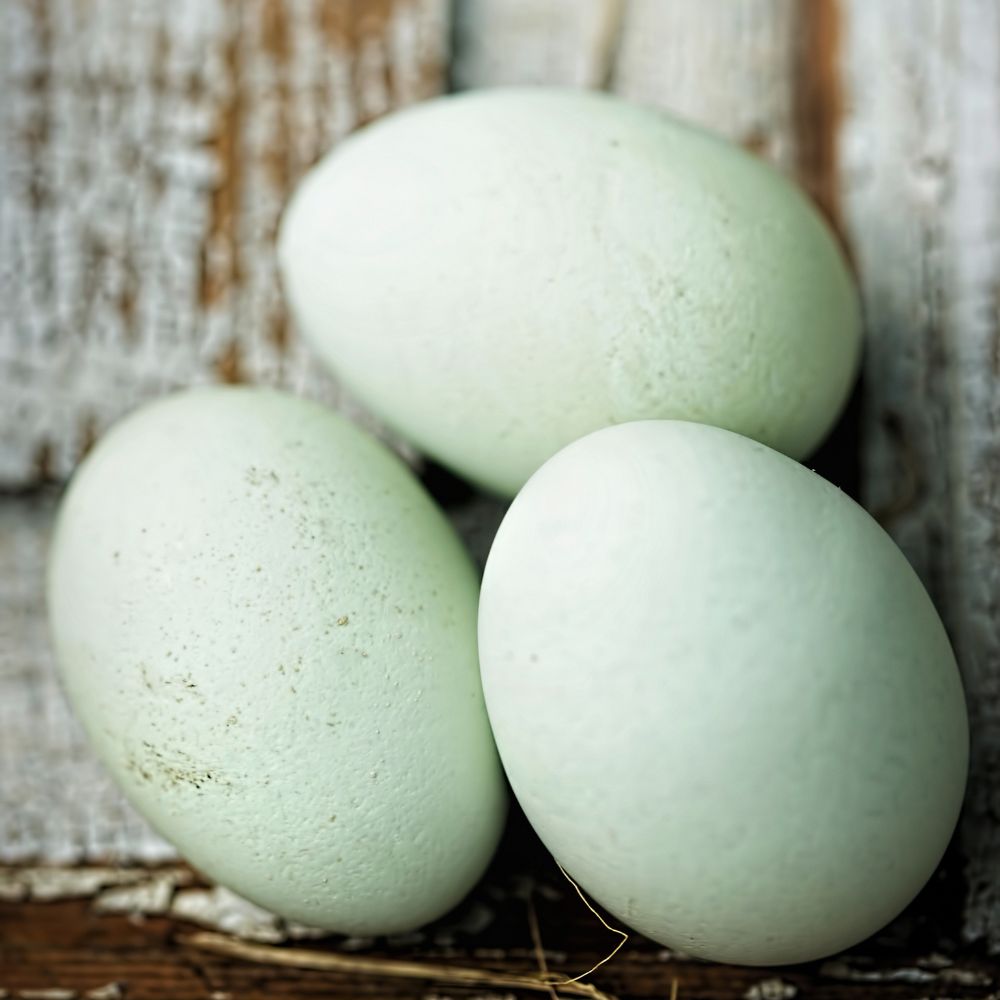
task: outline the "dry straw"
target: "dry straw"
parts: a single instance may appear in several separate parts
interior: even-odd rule
[[[420,980],[450,985],[528,990],[558,996],[588,997],[592,1000],[617,1000],[612,995],[602,992],[592,985],[574,981],[553,983],[550,976],[539,974],[520,974],[435,963],[410,961],[349,955],[298,948],[287,948],[249,943],[214,932],[198,932],[178,938],[180,943],[220,955],[271,965],[388,978]]]
[[[430,981],[440,984],[525,990],[548,994],[552,1000],[568,996],[585,997],[595,1000],[617,1000],[614,996],[581,981],[613,958],[628,940],[628,933],[611,926],[587,899],[578,885],[559,864],[559,869],[587,908],[605,928],[621,938],[612,951],[588,970],[572,978],[559,978],[548,969],[534,905],[530,897],[527,902],[529,927],[539,970],[537,974],[499,971],[435,963],[350,955],[299,948],[289,948],[250,943],[213,932],[199,932],[179,937],[179,943],[221,955],[264,964],[304,969],[389,978]],[[677,983],[676,979],[672,983],[671,1000],[675,1000]]]

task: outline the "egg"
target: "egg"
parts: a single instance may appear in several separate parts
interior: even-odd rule
[[[137,810],[198,869],[251,900],[287,918],[342,932],[374,934],[412,930],[460,902],[490,861],[505,818],[506,789],[485,714],[476,655],[477,576],[454,532],[405,466],[383,446],[328,409],[263,388],[218,388],[186,392],[149,405],[110,431],[77,471],[59,514],[49,566],[49,606],[54,646],[67,694],[100,757]]]
[[[811,452],[833,423],[853,382],[860,344],[858,298],[842,254],[823,221],[804,196],[770,167],[732,144],[676,120],[604,94],[549,89],[502,89],[440,98],[394,114],[350,137],[308,174],[287,208],[280,235],[280,259],[288,295],[302,332],[348,387],[377,414],[417,447],[489,491],[511,496],[552,453],[588,432],[625,421],[669,417],[707,422],[741,432],[798,458]]]
[[[541,839],[574,879],[620,921],[663,944],[711,960],[758,965],[805,962],[850,946],[879,929],[908,903],[933,873],[956,823],[966,777],[968,737],[963,689],[948,639],[928,595],[899,549],[863,509],[814,473],[759,443],[719,428],[675,421],[643,421],[597,431],[562,450],[536,473],[510,507],[489,556],[482,588],[479,624],[480,656],[488,713],[512,788]]]

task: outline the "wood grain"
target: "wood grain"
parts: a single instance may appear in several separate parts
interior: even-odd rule
[[[273,236],[287,193],[305,168],[349,130],[389,109],[437,93],[443,85],[447,16],[445,0],[130,0],[13,0],[0,6],[0,348],[0,485],[21,486],[66,475],[107,424],[147,397],[191,383],[253,381],[287,386],[359,413],[313,360],[287,323],[274,265]]]
[[[948,625],[964,675],[973,727],[973,758],[962,838],[968,861],[967,935],[1000,947],[1000,641],[997,613],[1000,593],[998,418],[1000,411],[997,296],[1000,255],[1000,11],[993,3],[970,0],[948,5],[930,0],[907,5],[904,18],[899,5],[875,5],[856,0],[845,4],[847,32],[844,70],[850,111],[843,130],[843,200],[865,298],[869,332],[865,379],[862,464],[865,502],[896,538],[929,588]],[[871,59],[879,60],[880,72],[869,72]]]
[[[160,915],[97,914],[87,900],[57,900],[47,903],[0,903],[0,990],[68,990],[68,1000],[90,1000],[88,993],[117,984],[119,1000],[222,1000],[221,994],[234,998],[368,997],[386,1000],[502,1000],[539,995],[497,983],[468,989],[433,978],[402,980],[371,973],[363,975],[237,960],[185,944],[197,930],[188,923]],[[611,948],[610,936],[568,889],[520,817],[516,818],[486,879],[460,909],[417,935],[373,941],[332,937],[293,946],[298,950],[369,962],[400,961],[497,971],[495,979],[537,973],[539,965],[529,926],[528,901],[534,906],[546,963],[556,975],[572,977],[595,965]],[[831,1000],[878,997],[882,1000],[915,1000],[919,997],[995,998],[1000,965],[969,954],[947,956],[927,950],[918,940],[886,939],[870,942],[850,956],[781,970],[730,967],[688,961],[635,935],[614,959],[589,978],[596,988],[621,1000],[644,997],[667,1000],[676,981],[678,1000],[770,1000],[774,997]]]

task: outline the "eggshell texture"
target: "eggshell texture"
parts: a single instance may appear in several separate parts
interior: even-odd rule
[[[729,143],[655,112],[601,94],[538,89],[487,91],[432,101],[377,122],[343,144],[308,175],[286,212],[279,246],[286,287],[303,332],[349,387],[400,433],[440,461],[492,491],[513,494],[545,459],[576,438],[607,425],[657,416],[697,420],[737,430],[798,458],[814,448],[837,416],[853,378],[859,350],[859,306],[844,260],[822,220],[804,197],[774,170]]]
[[[868,514],[820,477],[764,446],[724,430],[682,422],[648,421],[602,430],[560,451],[529,482],[506,515],[488,560],[480,605],[480,655],[488,712],[512,788],[542,840],[577,881],[616,917],[659,942],[708,959],[756,965],[812,960],[851,945],[880,928],[909,902],[935,869],[957,820],[967,768],[967,719],[960,679],[945,632],[925,591],[902,554]]]
[[[476,660],[477,575],[450,527],[401,462],[378,443],[332,412],[290,396],[254,389],[208,389],[175,396],[139,411],[108,433],[78,472],[61,509],[51,555],[49,591],[52,632],[66,690],[100,756],[138,810],[197,867],[219,882],[286,917],[344,932],[368,934],[406,930],[431,920],[459,901],[482,873],[499,838],[507,804],[504,783],[484,710]]]

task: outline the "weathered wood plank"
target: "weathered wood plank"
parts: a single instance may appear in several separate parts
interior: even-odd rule
[[[179,0],[167,4],[154,0],[16,0],[0,6],[0,485],[15,486],[66,475],[102,428],[142,399],[192,382],[249,380],[284,385],[348,408],[352,407],[290,329],[281,300],[271,244],[288,190],[313,160],[353,127],[389,109],[435,93],[443,85],[447,19],[446,0]]]
[[[85,899],[45,903],[0,903],[0,987],[19,997],[22,990],[64,990],[64,1000],[219,1000],[226,996],[247,1000],[288,1000],[309,997],[396,1000],[501,1000],[548,996],[498,985],[471,990],[440,981],[394,979],[373,974],[355,975],[236,960],[184,944],[195,928],[154,914],[139,921],[124,915],[96,916]],[[586,978],[597,989],[620,1000],[644,997],[665,1000],[675,987],[678,1000],[871,1000],[913,1000],[917,997],[996,998],[997,963],[970,956],[954,959],[940,954],[875,947],[845,958],[780,970],[755,969],[691,962],[636,936],[608,963]],[[515,876],[502,863],[495,868],[471,905],[485,899],[493,920],[442,933],[434,928],[396,940],[369,942],[332,938],[298,947],[329,956],[442,964],[496,971],[501,982],[505,974],[529,974],[538,970],[538,957],[532,944],[525,901],[532,890],[547,965],[555,972],[570,978],[593,966],[608,953],[607,933],[575,897],[555,883]]]
[[[1000,948],[1000,631],[997,614],[1000,591],[1000,467],[998,463],[1000,400],[997,299],[1000,247],[1000,10],[987,0],[964,0],[956,5],[930,0],[903,5],[847,2],[845,68],[850,109],[843,138],[844,202],[864,292],[870,332],[865,383],[863,471],[864,499],[900,543],[930,589],[949,626],[963,670],[973,725],[973,760],[963,831],[968,883],[965,932]]]
[[[0,387],[0,483],[13,486],[65,475],[106,424],[147,396],[194,382],[255,380],[281,384],[349,406],[293,336],[282,312],[270,241],[286,194],[303,169],[333,141],[369,117],[440,89],[446,24],[441,0],[359,4],[330,0],[189,0],[176,4],[37,0],[0,6]],[[37,856],[51,863],[104,858],[149,862],[174,853],[134,815],[91,756],[58,691],[45,634],[42,580],[51,507],[13,501],[0,508],[0,858],[10,862]]]
[[[951,621],[965,677],[973,723],[973,763],[964,829],[969,891],[966,908],[966,935],[986,938],[995,951],[1000,951],[1000,8],[987,0],[974,0],[957,26],[957,55],[959,99],[955,114],[956,141],[952,152],[954,164],[951,259],[954,269],[949,318],[957,333],[954,356],[947,377],[954,387],[952,405],[956,441],[948,455],[936,457],[955,464],[954,514],[950,530],[955,553],[955,594],[951,606]]]

